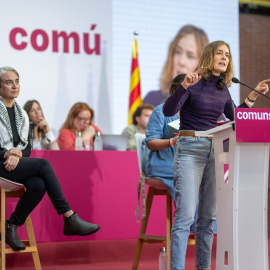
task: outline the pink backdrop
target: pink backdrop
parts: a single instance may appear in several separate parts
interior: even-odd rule
[[[62,232],[63,228],[63,223],[62,216],[58,216],[49,199],[47,193],[41,202],[31,215],[34,227],[35,234],[37,242],[62,241],[98,239],[130,239],[138,237],[140,226],[135,220],[135,209],[137,205],[137,185],[139,174],[139,170],[136,152],[130,151],[70,151],[34,150],[30,157],[44,158],[50,161],[58,177],[63,189],[66,198],[73,210],[78,212],[79,216],[87,220],[100,225],[101,227],[100,231],[93,235],[85,237],[77,236],[64,236]],[[156,234],[165,235],[165,196],[157,196],[160,198],[155,198],[152,207],[148,229],[148,234]],[[9,217],[10,213],[15,209],[16,203],[15,199],[8,199],[6,215]],[[17,231],[22,239],[26,234],[24,226]]]

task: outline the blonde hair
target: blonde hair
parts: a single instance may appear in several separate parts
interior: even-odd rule
[[[198,65],[196,69],[197,70],[198,68],[203,66],[203,70],[200,73],[202,79],[209,80],[214,66],[214,57],[218,48],[222,45],[228,46],[227,47],[229,51],[229,62],[226,71],[219,76],[222,76],[225,82],[228,87],[231,86],[232,80],[232,78],[234,74],[234,70],[231,52],[230,46],[226,43],[223,41],[215,41],[210,43],[205,47],[205,48],[203,53],[200,58]],[[220,88],[225,88],[224,84],[220,82],[218,86]]]
[[[187,35],[191,34],[194,35],[196,41],[198,53],[198,56],[202,56],[201,55],[205,47],[208,43],[208,38],[206,34],[203,30],[192,25],[184,25],[178,32],[175,37],[170,44],[168,52],[167,60],[166,61],[163,68],[160,79],[160,88],[164,90],[165,88],[166,92],[168,92],[170,87],[171,82],[173,78],[173,59],[176,49],[178,43],[180,39]]]

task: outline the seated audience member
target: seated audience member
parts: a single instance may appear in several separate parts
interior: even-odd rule
[[[174,121],[178,119],[180,124],[179,112],[171,117],[165,117],[163,113],[163,104],[159,104],[153,111],[149,119],[145,134],[147,135],[143,143],[146,143],[149,150],[146,167],[146,174],[149,179],[148,184],[156,188],[161,189],[165,189],[167,188],[174,201],[175,197],[174,182],[173,167],[173,163],[175,147],[174,147],[178,138],[177,132],[178,131],[168,125],[169,123]],[[176,76],[173,80],[171,84],[170,91],[170,95],[175,91],[179,84],[183,81],[186,74],[181,74]]]
[[[126,151],[127,150],[137,150],[135,136],[136,132],[137,133],[145,134],[145,130],[150,116],[154,108],[154,106],[150,104],[143,104],[136,109],[132,116],[133,125],[128,126],[123,130],[122,134],[125,134],[130,135],[127,147]]]
[[[84,146],[85,148],[89,143],[91,149],[93,142],[93,136],[95,135],[95,131],[101,132],[99,128],[92,123],[94,116],[94,111],[87,104],[82,102],[79,102],[74,104],[70,110],[66,119],[62,127],[61,127],[57,141],[60,149],[67,150],[75,150],[75,146],[76,132],[81,132]]]
[[[143,98],[143,103],[149,103],[155,106],[164,103],[168,96],[171,82],[178,74],[188,73],[194,71],[198,63],[200,57],[205,47],[208,43],[208,38],[204,30],[192,25],[186,25],[180,28],[174,39],[170,43],[166,61],[163,68],[160,79],[160,90],[151,91]]]
[[[66,235],[89,235],[101,229],[98,225],[89,223],[80,218],[75,211],[74,213],[65,198],[61,186],[55,173],[49,161],[45,159],[37,158],[29,158],[31,151],[31,147],[29,141],[29,120],[27,114],[14,99],[18,97],[20,90],[19,75],[17,71],[10,67],[2,67],[0,70],[0,115],[1,119],[0,124],[0,177],[21,183],[25,186],[26,190],[23,196],[20,198],[14,211],[6,222],[6,242],[13,250],[25,250],[25,245],[19,238],[17,232],[17,227],[23,225],[28,216],[40,202],[46,192],[58,214],[63,215],[64,223],[63,233]]]
[[[43,112],[39,103],[37,100],[30,100],[25,103],[25,104],[23,108],[27,113],[30,121],[31,122],[35,124],[30,131],[30,137],[33,136],[33,138],[31,138],[32,148],[35,149],[44,149],[59,150],[59,147],[56,141],[56,139],[49,127],[48,122],[45,120]]]

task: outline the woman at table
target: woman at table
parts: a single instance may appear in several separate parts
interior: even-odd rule
[[[216,41],[207,45],[199,61],[197,71],[189,73],[171,96],[167,100],[164,105],[163,110],[165,116],[173,116],[180,108],[180,136],[176,144],[176,149],[174,159],[174,183],[176,196],[175,203],[176,208],[174,218],[171,237],[171,270],[184,270],[185,266],[185,259],[190,226],[194,221],[194,215],[196,208],[198,193],[199,195],[198,219],[196,229],[196,269],[210,269],[212,244],[213,238],[213,224],[216,218],[216,191],[214,151],[213,139],[203,137],[196,137],[195,131],[204,131],[215,127],[219,116],[224,113],[228,119],[233,119],[231,100],[228,92],[224,85],[219,80],[220,75],[229,87],[230,86],[234,71],[230,46],[222,41]],[[243,103],[238,107],[243,107],[247,108],[252,107],[259,94],[253,90]],[[256,85],[256,90],[265,94],[268,90],[267,84],[270,80],[264,80]]]
[[[76,132],[81,132],[83,143],[85,148],[89,147],[91,150],[93,142],[93,137],[96,131],[102,132],[99,128],[92,123],[94,118],[94,111],[87,104],[82,102],[79,102],[74,104],[70,110],[66,119],[63,125],[60,130],[57,142],[60,148],[64,150],[75,150],[75,146]]]
[[[24,184],[26,191],[17,204],[15,211],[11,214],[10,218],[6,222],[6,242],[13,250],[25,250],[25,245],[19,238],[17,232],[17,227],[23,225],[27,217],[39,203],[46,192],[58,214],[63,215],[64,221],[64,226],[63,233],[66,235],[89,235],[101,229],[98,225],[89,223],[81,219],[71,208],[64,197],[61,186],[50,163],[46,159],[33,158],[29,158],[31,151],[28,135],[29,125],[29,120],[27,114],[14,99],[18,97],[20,91],[19,74],[14,68],[8,67],[2,67],[0,70],[0,160],[0,177]]]
[[[55,137],[50,129],[48,122],[45,120],[43,112],[39,103],[37,100],[30,100],[25,103],[25,104],[23,108],[27,113],[30,121],[31,122],[36,125],[33,125],[32,130],[30,130],[30,136],[34,136],[33,137],[32,139],[31,137],[32,149],[44,149],[59,150],[59,147],[56,141]],[[31,129],[31,124],[30,127]]]

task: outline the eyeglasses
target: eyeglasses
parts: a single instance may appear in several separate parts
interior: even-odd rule
[[[89,123],[91,122],[91,118],[82,118],[78,116],[76,117],[79,121]]]

